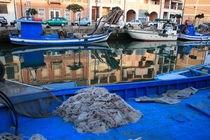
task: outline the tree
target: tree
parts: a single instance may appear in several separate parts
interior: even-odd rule
[[[148,11],[147,11],[143,14],[146,16],[146,20],[148,20],[148,18],[150,15]]]
[[[77,12],[80,12],[85,9],[81,6],[77,4],[71,4],[67,6],[66,9],[68,9],[68,10],[73,12],[74,13],[74,17]]]
[[[33,8],[30,8],[26,10],[26,15],[28,16],[32,15],[31,16],[37,15],[35,14],[38,14],[37,10]]]
[[[183,17],[179,14],[176,14],[175,17],[177,18],[181,18]]]
[[[204,14],[202,13],[203,14],[199,14],[195,16],[195,21],[198,17],[199,21],[198,19],[198,25],[199,23],[201,18],[204,18]]]
[[[150,16],[150,15],[148,11],[147,11],[143,14],[147,17]]]
[[[121,10],[121,8],[117,6],[115,7],[113,7],[112,10]]]

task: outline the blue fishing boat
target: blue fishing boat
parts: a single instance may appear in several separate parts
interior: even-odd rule
[[[196,32],[195,29],[195,27],[194,26],[190,24],[191,25],[184,25],[184,27],[180,29],[180,33],[179,34],[178,39],[185,40],[192,40],[197,41],[195,40],[200,41],[206,41],[210,40],[210,35],[201,34]]]
[[[63,45],[82,44],[90,43],[101,42],[106,41],[109,37],[111,33],[111,31],[109,30],[103,32],[105,33],[101,33],[87,34],[77,33],[69,34],[63,31],[60,31],[56,34],[44,35],[43,32],[42,26],[43,22],[39,21],[27,21],[17,20],[17,22],[20,22],[21,26],[21,30],[20,34],[12,34],[9,36],[11,43],[15,44],[24,45],[51,45],[49,46],[56,45]]]
[[[154,75],[154,79],[158,80],[162,80],[177,79],[188,79],[194,77],[210,77],[210,64],[205,64],[194,66],[191,67],[177,70],[166,73],[159,74],[155,76]]]
[[[135,109],[141,111],[145,116],[137,122],[116,128],[112,128],[106,133],[99,134],[89,133],[80,133],[76,131],[73,124],[64,122],[60,117],[54,116],[42,118],[37,118],[29,117],[31,114],[26,110],[36,113],[35,102],[39,109],[40,110],[44,109],[46,105],[52,105],[50,110],[58,105],[52,103],[50,99],[48,104],[43,104],[42,100],[47,100],[50,92],[52,94],[62,101],[66,101],[68,97],[75,95],[75,91],[88,87],[87,86],[71,88],[50,90],[35,91],[31,90],[31,92],[15,94],[9,97],[12,102],[7,108],[2,104],[0,108],[0,133],[15,133],[20,135],[26,140],[34,134],[40,134],[50,140],[65,140],[74,139],[78,140],[91,139],[110,140],[115,139],[120,140],[137,139],[150,140],[154,139],[158,140],[169,139],[177,139],[182,140],[191,139],[195,140],[202,139],[209,139],[210,130],[209,127],[210,123],[209,119],[210,115],[209,110],[209,103],[208,94],[210,91],[210,76],[202,76],[198,77],[193,77],[182,79],[168,80],[164,81],[158,80],[143,82],[123,83],[98,86],[105,88],[111,93],[115,93],[121,97],[131,106]],[[182,100],[180,103],[173,105],[150,103],[137,103],[132,99],[142,96],[146,96],[153,97],[158,96],[168,90],[180,90],[189,87],[200,89],[197,93],[190,98]],[[28,106],[22,109],[27,115],[16,114],[14,108],[22,103]],[[44,113],[47,110],[43,110]]]

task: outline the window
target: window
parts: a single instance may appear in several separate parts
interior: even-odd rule
[[[65,10],[64,13],[64,18],[68,20],[70,20],[70,11],[69,10]]]
[[[144,0],[144,3],[147,4],[148,4],[148,0]]]
[[[39,9],[38,10],[38,18],[42,18],[43,20],[45,17],[45,9],[41,8]]]
[[[7,6],[6,4],[0,4],[0,13],[8,13]]]

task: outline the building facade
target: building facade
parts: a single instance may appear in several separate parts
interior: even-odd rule
[[[183,20],[185,21],[187,19],[191,20],[195,20],[195,16],[199,14],[203,14],[202,13],[204,14],[204,18],[200,19],[200,23],[205,22],[210,22],[210,0],[185,0],[184,15],[184,16]],[[196,21],[195,22],[196,24]]]
[[[184,0],[162,0],[161,3],[161,15],[160,17],[164,19],[172,19],[175,21],[173,22],[181,23],[181,17],[183,16],[183,12]],[[180,15],[179,17],[176,15]]]
[[[16,13],[15,9],[14,0],[0,0],[0,16],[4,16],[7,20],[9,22],[14,21],[12,20],[16,19]]]
[[[81,17],[89,17],[88,10],[88,0],[16,0],[17,14],[18,12],[17,17],[19,18],[24,16],[25,15],[25,11],[29,8],[33,8],[37,10],[38,11],[38,15],[36,15],[37,18],[41,18],[42,20],[46,20],[50,19],[54,17],[63,17],[69,20],[70,21],[72,21],[78,18],[79,14],[79,13],[74,14],[73,12],[66,9],[66,7],[70,4],[74,4],[76,3],[82,6],[85,9],[80,13]]]
[[[160,13],[160,0],[126,0],[125,3],[125,21],[130,21],[134,19],[148,20],[152,21],[157,18],[159,17]],[[150,14],[147,16],[144,14],[146,13]]]

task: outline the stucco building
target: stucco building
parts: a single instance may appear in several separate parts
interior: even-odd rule
[[[66,7],[70,4],[76,3],[82,6],[83,6],[84,10],[81,13],[81,17],[89,17],[88,10],[88,4],[89,4],[88,0],[16,0],[17,14],[18,12],[17,17],[19,18],[25,15],[25,11],[29,8],[34,8],[38,11],[38,15],[35,16],[43,20],[47,20],[53,17],[63,17],[71,21],[75,20],[75,18],[78,18],[78,14],[77,12],[75,16],[72,11],[67,10]]]
[[[15,7],[14,2],[14,0],[0,0],[0,16],[4,16],[7,20],[9,22],[13,21],[16,17]]]
[[[161,6],[161,16],[159,17],[166,19],[172,19],[175,21],[173,22],[181,23],[181,18],[176,16],[179,15],[182,17],[183,13],[184,0],[162,0],[161,3],[162,1]]]
[[[200,20],[202,21],[200,22],[210,22],[210,0],[185,0],[184,16],[184,22],[187,19],[194,20],[196,15],[204,13],[202,14],[204,14],[204,18]]]

